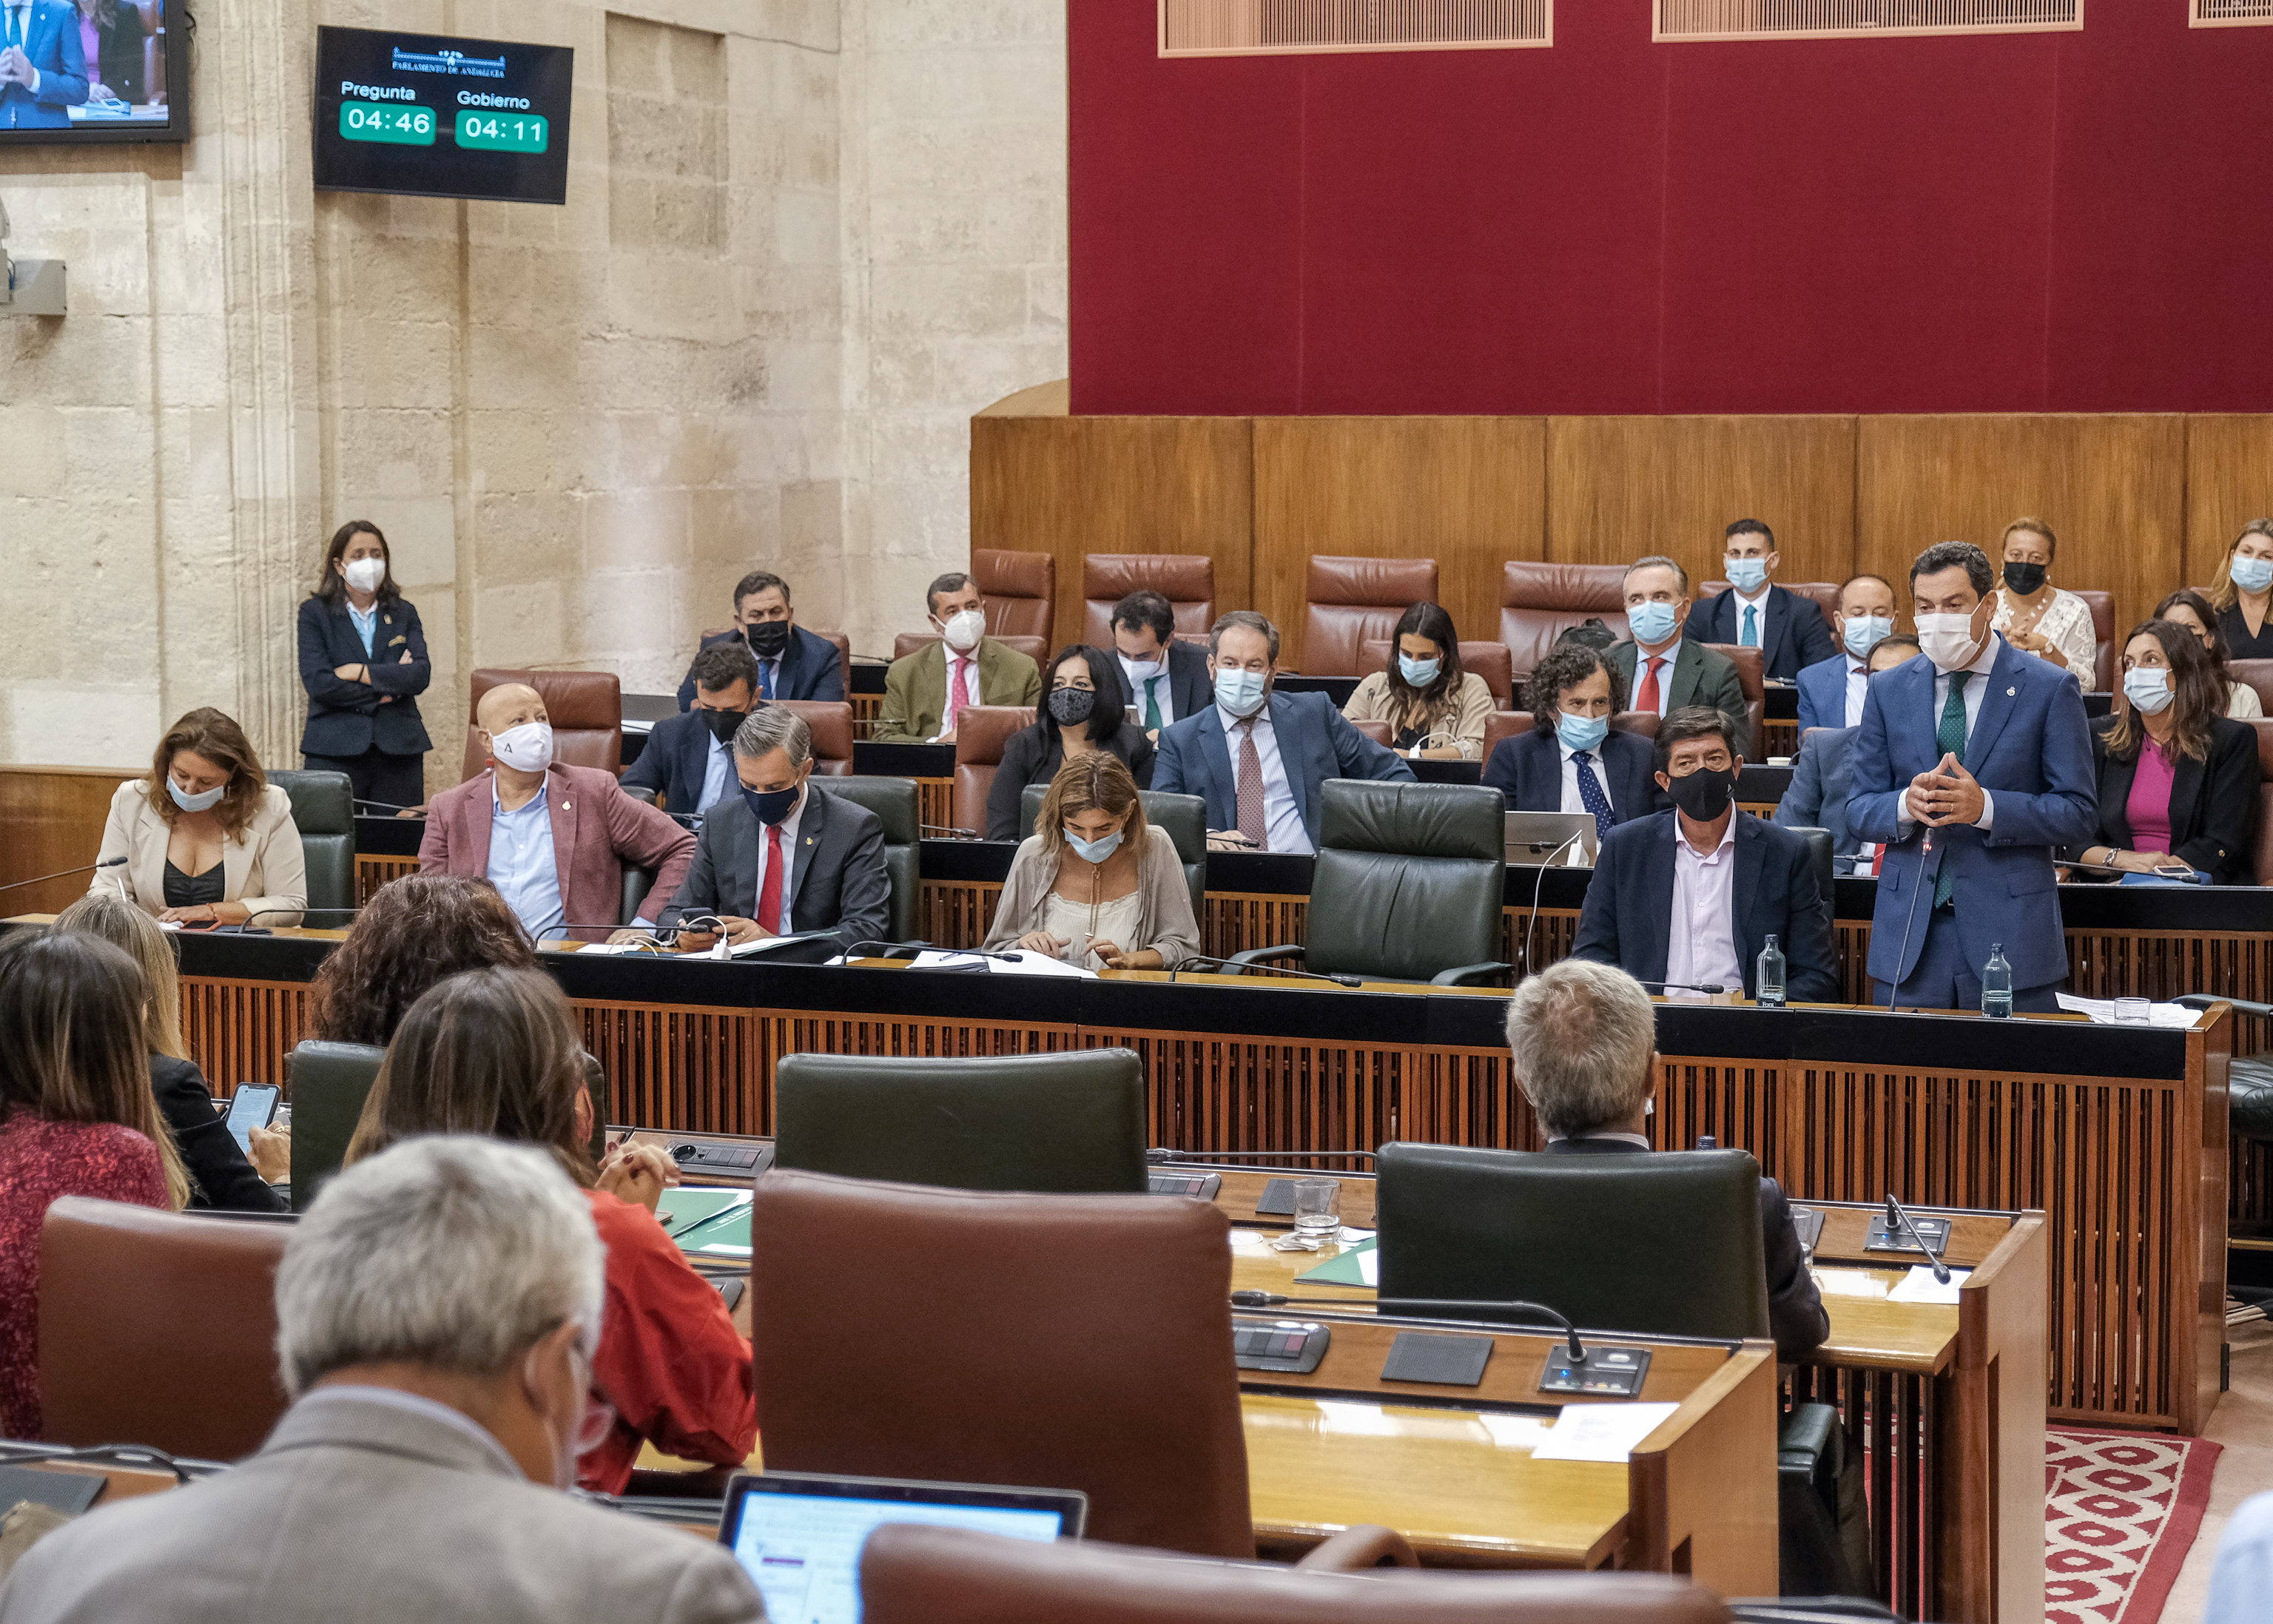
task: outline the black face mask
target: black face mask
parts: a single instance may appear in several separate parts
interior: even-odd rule
[[[1097,697],[1093,691],[1070,687],[1054,689],[1047,698],[1047,707],[1052,719],[1062,726],[1074,726],[1087,722],[1093,714]]]
[[[709,730],[721,745],[729,745],[743,722],[750,713],[745,710],[704,709],[701,714]]]
[[[1719,817],[1729,805],[1737,776],[1734,770],[1714,771],[1701,769],[1683,776],[1671,777],[1668,792],[1680,810],[1697,822],[1709,822]]]
[[[2007,560],[2002,566],[2003,578],[2006,585],[2017,595],[2027,595],[2034,593],[2044,585],[2047,575],[2047,565]]]
[[[755,622],[746,628],[746,639],[754,655],[761,660],[772,660],[779,657],[787,647],[791,633],[791,624],[785,620]]]

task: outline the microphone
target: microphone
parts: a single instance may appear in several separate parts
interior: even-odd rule
[[[1718,984],[1682,984],[1662,981],[1641,980],[1638,984],[1646,988],[1653,988],[1662,991],[1691,991],[1710,995],[1720,995],[1727,991],[1724,985]]]
[[[1907,909],[1904,933],[1897,964],[1897,979],[1890,990],[1888,1007],[1889,1013],[1896,1012],[1899,1001],[1899,989],[1907,973],[1902,969],[1915,920],[1918,893],[1924,888],[1927,881],[1927,857],[1934,851],[1933,827],[1926,826],[1921,829],[1922,839],[1917,882],[1913,886],[1911,901]],[[1907,797],[1907,786],[1902,793]]]
[[[1272,966],[1274,974],[1319,980],[1347,988],[1362,987],[1364,984],[1362,978],[1354,975],[1325,973],[1302,969]],[[1169,971],[1169,980],[1173,984],[1181,969],[1195,962],[1229,969],[1234,973],[1244,973],[1250,966],[1226,959],[1200,954],[1189,954]]]
[[[1144,1157],[1149,1164],[1159,1164],[1251,1160],[1279,1160],[1339,1156],[1376,1160],[1376,1152],[1360,1149],[1332,1149],[1270,1151],[1233,1150],[1189,1150],[1156,1147],[1146,1149]]]
[[[1890,1192],[1887,1198],[1886,1227],[1890,1233],[1899,1226],[1909,1232],[1912,1239],[1929,1260],[1937,1283],[1948,1284],[1952,1272],[1928,1244],[1894,1195]]]
[[[1565,1334],[1571,1362],[1575,1366],[1586,1363],[1587,1353],[1574,1322],[1549,1306],[1523,1299],[1485,1300],[1377,1297],[1374,1305],[1377,1311],[1426,1309],[1518,1309],[1545,1316]],[[1232,1292],[1231,1300],[1235,1306],[1263,1308],[1294,1304],[1352,1307],[1352,1300],[1321,1297],[1298,1297],[1254,1290],[1243,1290]],[[1483,1323],[1508,1323],[1511,1328],[1538,1330],[1538,1327],[1494,1321]]]
[[[129,855],[123,854],[117,857],[86,865],[14,882],[0,887],[0,892],[34,886],[50,880],[91,872],[124,864],[129,861]]]
[[[353,805],[357,807],[378,807],[391,812],[414,812],[424,815],[425,810],[424,806],[408,806],[361,797],[353,797]]]

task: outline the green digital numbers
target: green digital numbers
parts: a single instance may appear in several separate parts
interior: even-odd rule
[[[422,146],[435,145],[437,131],[436,110],[427,107],[347,100],[341,106],[340,135],[349,140]]]
[[[466,109],[457,112],[454,130],[454,141],[461,147],[523,153],[538,153],[545,152],[550,134],[547,118],[530,113],[493,113]]]

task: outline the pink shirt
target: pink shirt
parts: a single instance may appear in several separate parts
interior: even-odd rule
[[[81,37],[84,60],[90,84],[101,83],[99,64],[101,50],[101,35],[92,18],[81,13],[79,19],[79,27]]]
[[[2134,779],[2126,804],[2126,818],[2132,833],[2131,849],[2149,853],[2170,853],[2172,847],[2170,808],[2174,775],[2173,768],[2160,748],[2149,740],[2141,747]]]

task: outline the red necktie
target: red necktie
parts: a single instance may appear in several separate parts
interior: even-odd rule
[[[756,923],[770,935],[778,935],[781,930],[782,875],[782,842],[780,824],[768,826],[767,862],[758,896]]]
[[[959,725],[960,712],[971,704],[967,677],[969,662],[958,657],[950,661],[954,668],[947,716],[941,730],[955,730]]]
[[[1871,872],[1874,878],[1879,876],[1881,872],[1886,847],[1883,843],[1874,845]]]
[[[1662,709],[1659,670],[1665,662],[1662,658],[1653,656],[1647,660],[1645,679],[1634,702],[1637,711],[1656,712]]]

